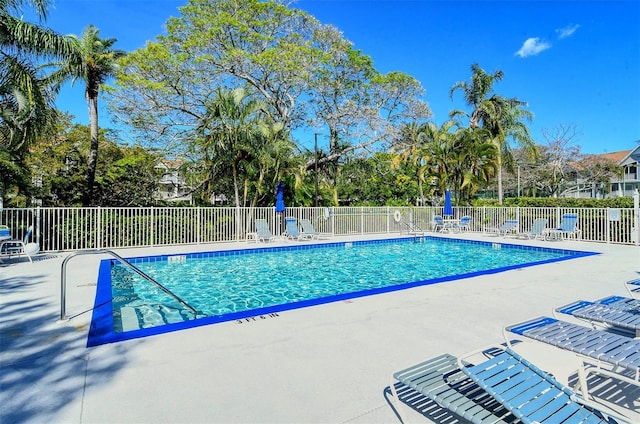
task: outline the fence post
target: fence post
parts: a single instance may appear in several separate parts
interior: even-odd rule
[[[610,217],[611,219],[610,212],[610,208],[608,207],[606,208],[605,217],[605,223],[606,227],[605,231],[606,243],[610,245],[610,236],[611,238],[610,231],[611,224]]]
[[[35,237],[34,236],[35,241],[34,242],[40,246],[40,226],[41,208],[39,205],[36,209],[36,213],[34,229]]]
[[[634,222],[635,238],[634,242],[636,246],[640,245],[640,194],[637,188],[633,191],[634,206],[633,213],[634,218]],[[633,235],[633,230],[632,233]]]
[[[101,237],[103,231],[102,224],[103,223],[102,216],[102,208],[98,205],[97,210],[96,216],[97,226],[96,224],[97,229],[95,241],[96,245],[95,249],[101,249],[102,238]]]
[[[201,207],[199,206],[198,205],[196,210],[197,214],[197,221],[196,219],[197,225],[197,237],[196,244],[200,244],[201,242]]]
[[[150,246],[154,246],[155,242],[155,230],[156,226],[155,219],[155,210],[154,206],[150,206],[150,229],[151,227],[149,238]]]

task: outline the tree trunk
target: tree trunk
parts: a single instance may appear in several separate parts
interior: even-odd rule
[[[502,174],[502,162],[500,158],[498,161],[499,162],[497,178],[498,188],[498,200],[500,205],[504,204],[503,203],[503,195]]]
[[[90,150],[87,164],[86,185],[86,190],[83,197],[83,206],[89,206],[92,204],[94,198],[93,194],[97,164],[98,152],[98,99],[97,95],[94,97],[87,95],[87,99],[90,119]]]

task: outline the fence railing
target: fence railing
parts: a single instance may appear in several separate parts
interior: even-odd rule
[[[245,240],[246,233],[254,231],[254,219],[266,219],[275,235],[284,233],[284,215],[311,220],[318,231],[339,235],[353,235],[399,233],[405,229],[396,219],[399,211],[402,221],[409,222],[425,230],[430,230],[434,215],[442,215],[442,207],[377,207],[287,208],[284,214],[277,214],[273,207],[250,208],[217,207],[79,208],[8,208],[0,209],[0,224],[9,226],[13,238],[23,238],[29,226],[34,226],[32,242],[39,243],[41,251],[67,251],[190,244]],[[488,228],[498,226],[508,219],[518,219],[520,231],[528,231],[536,218],[547,218],[550,227],[557,227],[563,214],[574,213],[579,216],[578,225],[583,241],[624,244],[637,244],[637,211],[632,208],[613,209],[609,208],[545,208],[523,207],[454,207],[454,215],[459,218],[465,215],[472,217],[470,231],[481,232]]]

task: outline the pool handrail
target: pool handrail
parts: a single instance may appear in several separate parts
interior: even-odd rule
[[[66,321],[66,267],[69,260],[75,256],[91,254],[108,254],[112,256],[124,265],[148,281],[155,285],[168,295],[172,297],[181,304],[194,313],[194,318],[197,318],[198,313],[197,310],[171,291],[144,272],[113,251],[105,249],[99,249],[95,250],[79,251],[65,257],[61,266],[61,300],[60,321]]]

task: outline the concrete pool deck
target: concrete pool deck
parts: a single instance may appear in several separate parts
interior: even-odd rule
[[[507,239],[478,234],[460,234],[453,237],[598,252],[602,254],[586,257],[278,313],[276,317],[265,317],[211,325],[90,348],[85,347],[94,299],[99,261],[107,255],[79,255],[68,262],[66,322],[57,322],[60,312],[60,267],[68,253],[40,254],[31,265],[25,258],[6,260],[0,267],[0,423],[399,423],[386,395],[392,373],[445,352],[456,355],[503,342],[502,327],[550,313],[553,308],[578,299],[594,300],[610,295],[627,295],[623,282],[640,276],[640,251],[639,247],[567,241],[550,242]],[[523,354],[549,372],[553,372],[565,385],[575,369],[570,367],[574,358],[532,342],[523,342]],[[232,249],[256,246],[244,242],[114,250],[123,257],[146,255]],[[453,423],[456,418],[427,403],[420,414],[404,406],[402,412],[409,422]],[[635,409],[640,423],[640,392],[632,390],[619,398]],[[330,241],[359,239],[340,237]]]

